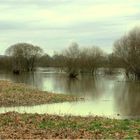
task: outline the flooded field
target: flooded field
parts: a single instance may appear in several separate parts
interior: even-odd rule
[[[104,116],[114,118],[140,118],[140,112],[139,108],[140,104],[140,83],[132,81],[132,82],[125,81],[125,77],[121,72],[114,75],[108,76],[100,74],[95,77],[89,74],[81,74],[78,78],[74,80],[70,80],[65,73],[63,73],[55,69],[43,69],[39,68],[35,73],[31,73],[19,75],[14,75],[10,73],[6,73],[2,72],[0,74],[0,79],[9,80],[16,82],[22,82],[37,88],[41,90],[48,91],[55,93],[60,93],[65,94],[74,95],[78,97],[84,97],[86,101],[75,102],[69,103],[67,102],[65,103],[49,104],[30,107],[18,107],[4,108],[0,108],[1,113],[9,111],[14,111],[32,113],[41,113],[39,114],[45,113],[65,115],[67,114],[72,115],[82,115],[80,116],[95,115]]]

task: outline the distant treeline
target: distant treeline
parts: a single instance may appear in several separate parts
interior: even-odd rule
[[[52,56],[51,56],[46,53],[45,54],[41,48],[42,47],[35,46],[31,44],[23,43],[19,43],[11,46],[6,50],[5,55],[0,57],[0,68],[3,69],[7,70],[11,70],[15,73],[19,73],[23,71],[34,71],[35,67],[58,67],[68,73],[70,77],[75,77],[80,73],[91,72],[89,73],[95,74],[98,68],[106,68],[108,69],[107,73],[109,74],[113,73],[113,69],[116,68],[124,68],[127,77],[130,78],[136,79],[140,79],[140,28],[135,28],[132,30],[127,34],[122,37],[114,43],[113,51],[111,54],[107,54],[103,52],[103,50],[98,47],[92,46],[94,47],[84,47],[86,48],[81,47],[76,43],[72,43],[68,48],[60,53],[57,53]]]
[[[98,47],[92,46],[94,47],[86,48],[82,48],[76,43],[72,43],[69,47],[69,48],[60,53],[53,55],[52,57],[46,54],[40,57],[38,61],[38,66],[43,67],[58,67],[64,70],[72,76],[75,76],[79,74],[77,73],[84,73],[89,72],[93,74],[95,74],[98,68],[102,67],[109,68],[109,71],[112,71],[110,70],[117,67],[121,67],[119,63],[112,54],[109,54],[109,55],[105,53]]]

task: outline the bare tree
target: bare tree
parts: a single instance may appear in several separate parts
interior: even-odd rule
[[[88,60],[87,65],[88,63],[88,68],[91,72],[92,74],[96,73],[97,68],[99,68],[102,60],[102,58],[104,54],[102,50],[98,47],[94,47],[94,46],[90,48],[89,49],[87,56],[88,54],[88,59],[87,57]]]
[[[13,71],[17,72],[16,71],[19,73],[19,71],[33,71],[34,69],[37,58],[42,54],[42,49],[40,47],[32,45],[33,44],[21,43],[17,43],[19,44],[15,44],[9,47],[6,51],[6,55],[11,56],[13,59]]]
[[[70,44],[69,48],[64,51],[63,54],[65,57],[65,62],[64,60],[65,66],[66,67],[68,74],[69,72],[69,77],[74,78],[78,75],[79,71],[79,63],[78,63],[80,51],[79,50],[79,45],[78,44],[74,42],[75,43]]]
[[[122,62],[126,71],[126,75],[129,77],[133,75],[134,75],[135,78],[140,79],[140,28],[134,28],[134,29],[120,39],[115,42],[114,45],[114,53]]]
[[[76,43],[72,43],[68,49],[64,51],[65,60],[66,64],[67,71],[71,77],[76,77],[79,73],[80,72],[91,72],[93,74],[96,72],[97,68],[101,66],[102,59],[104,55],[103,51],[98,47],[94,47],[94,46],[90,48],[85,48],[79,49],[79,45]]]

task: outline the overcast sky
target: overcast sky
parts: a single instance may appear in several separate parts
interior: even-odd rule
[[[71,42],[77,42],[81,47],[85,46],[92,46],[94,45],[102,47],[105,51],[110,52],[114,41],[130,30],[134,27],[140,25],[140,0],[0,0],[0,54],[3,54],[6,48],[13,44],[20,42],[33,43],[31,44],[37,45],[43,48],[47,53],[51,54],[55,51],[63,50],[68,47]]]

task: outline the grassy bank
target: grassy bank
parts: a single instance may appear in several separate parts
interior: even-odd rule
[[[140,120],[118,120],[99,117],[80,117],[64,116],[64,117],[52,115],[27,114],[21,114],[13,112],[9,112],[11,113],[0,114],[0,133],[1,139],[17,139],[21,138],[23,139],[28,138],[34,139],[39,138],[43,139],[44,138],[54,138],[58,139],[62,138],[64,139],[68,138],[75,139],[81,139],[79,138],[90,139],[92,138],[97,139],[131,139],[135,138],[140,139]]]
[[[27,105],[25,106],[36,105],[48,103],[52,103],[68,101],[76,101],[77,99],[76,97],[72,96],[65,95],[59,94],[55,94],[47,92],[40,91],[36,89],[32,89],[34,88],[28,86],[24,84],[18,84],[6,81],[0,81],[0,106],[20,106]]]

